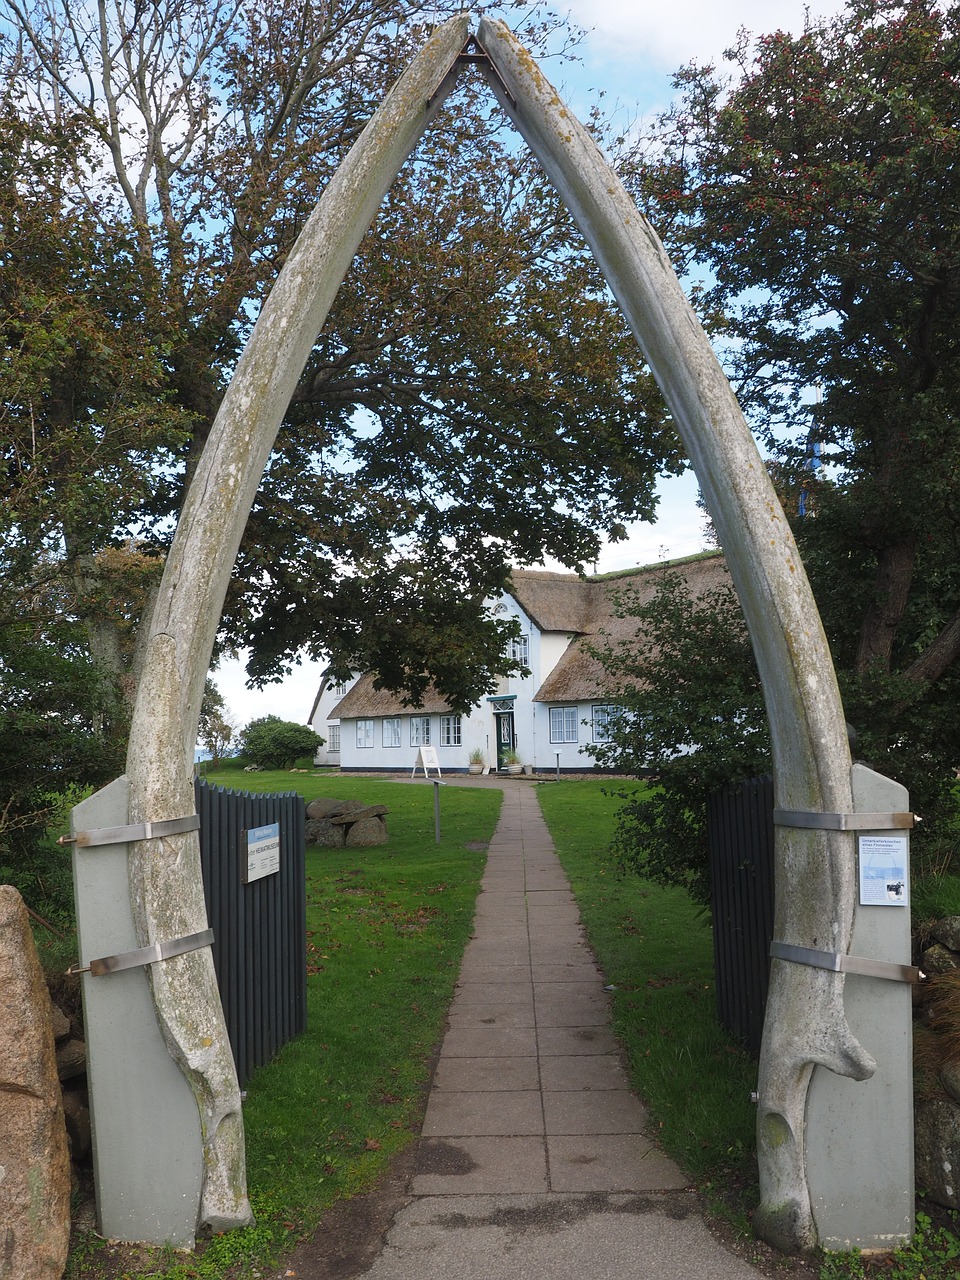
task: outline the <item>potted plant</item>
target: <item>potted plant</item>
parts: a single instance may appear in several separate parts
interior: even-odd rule
[[[482,773],[485,767],[485,761],[483,752],[479,748],[475,748],[470,752],[468,769],[471,774],[478,774]]]
[[[520,757],[514,749],[509,749],[502,754],[502,764],[504,772],[511,774],[519,774],[522,770],[522,765]]]

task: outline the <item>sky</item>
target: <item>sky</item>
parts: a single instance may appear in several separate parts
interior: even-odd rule
[[[543,68],[582,118],[599,89],[605,91],[605,106],[625,112],[629,119],[652,117],[670,104],[672,73],[689,62],[719,62],[741,27],[757,34],[777,30],[802,31],[807,10],[814,20],[843,10],[838,0],[714,0],[570,0],[559,8],[588,31],[577,63],[563,69]],[[696,553],[704,548],[702,514],[696,509],[697,487],[696,478],[690,474],[661,483],[658,522],[633,526],[627,541],[606,546],[595,568],[602,573]],[[288,678],[261,691],[246,689],[242,657],[223,661],[213,677],[240,726],[268,713],[299,722],[307,722],[323,671],[322,662],[303,662]]]

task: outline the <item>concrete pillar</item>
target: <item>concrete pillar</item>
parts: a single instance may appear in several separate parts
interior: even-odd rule
[[[160,1030],[145,966],[94,977],[85,972],[82,983],[99,1234],[111,1239],[193,1248],[198,1221],[203,1167],[203,1152],[197,1103],[189,1083],[172,1058]],[[139,948],[132,912],[128,876],[128,843],[74,848],[73,859],[80,964]],[[71,832],[126,826],[128,822],[129,784],[123,776],[74,808]]]
[[[832,1250],[888,1251],[911,1237],[914,1228],[912,1008],[911,987],[907,983],[849,973],[844,978],[844,1007],[852,1032],[876,1060],[876,1071],[868,1080],[856,1082],[816,1066],[808,1094],[806,1116],[806,1163],[812,1211],[821,1248]],[[910,906],[907,893],[905,905],[856,905],[850,955],[908,966],[911,958]],[[857,763],[851,773],[855,811],[875,813],[908,812],[909,800],[905,787]],[[906,830],[857,833],[858,861],[865,840],[875,837],[902,842],[905,874],[909,877],[909,836]]]

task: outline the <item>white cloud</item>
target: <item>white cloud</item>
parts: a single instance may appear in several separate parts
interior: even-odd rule
[[[737,4],[707,2],[703,0],[581,0],[567,0],[571,17],[591,32],[589,47],[597,65],[607,58],[621,62],[636,57],[670,72],[692,60],[703,61],[719,59],[724,49],[731,46],[740,27],[757,34],[783,29],[796,33],[803,29],[807,5],[804,0],[738,0]],[[809,7],[813,19],[841,11],[841,0],[812,0]]]

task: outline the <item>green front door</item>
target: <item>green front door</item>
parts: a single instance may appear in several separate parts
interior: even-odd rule
[[[504,753],[515,750],[514,725],[514,716],[512,711],[495,712],[496,720],[497,766],[498,770],[504,768]]]

